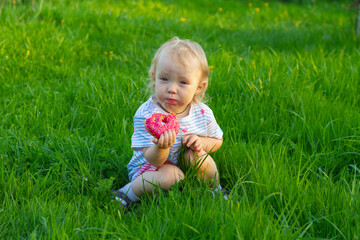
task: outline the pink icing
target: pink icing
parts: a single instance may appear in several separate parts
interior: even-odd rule
[[[150,134],[156,138],[160,138],[161,134],[170,129],[174,129],[176,134],[178,133],[180,126],[179,122],[176,115],[173,113],[171,113],[167,115],[160,113],[154,113],[151,117],[147,118],[144,123],[146,129]]]

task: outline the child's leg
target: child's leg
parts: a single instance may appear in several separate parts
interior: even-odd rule
[[[179,168],[174,165],[170,164],[164,164],[163,166],[157,169],[157,171],[147,171],[143,173],[131,182],[127,184],[123,187],[121,189],[112,191],[112,195],[114,196],[116,200],[120,202],[125,206],[127,206],[132,203],[138,201],[141,196],[146,192],[151,194],[155,188],[159,185],[162,189],[168,189],[177,182],[184,178],[184,174]]]
[[[163,189],[168,189],[177,182],[178,182],[184,178],[184,174],[177,166],[169,164],[165,164],[156,171],[148,171],[143,173],[139,176],[132,182],[131,187],[135,195],[138,197],[142,196],[145,192],[148,193],[152,193],[155,188],[159,185]]]
[[[185,154],[185,161],[188,161],[190,165],[194,166],[197,168],[199,168],[197,173],[199,177],[205,179],[203,180],[208,181],[214,179],[217,186],[219,185],[219,176],[217,168],[215,163],[212,157],[209,155],[203,150],[200,153],[200,157],[196,158],[195,159],[194,153],[192,149],[188,149]]]
[[[200,152],[200,157],[196,158],[194,155],[194,152],[190,149],[188,149],[185,154],[185,161],[188,161],[191,165],[197,167],[195,168],[199,168],[197,173],[198,177],[202,178],[206,181],[208,181],[214,179],[216,184],[214,187],[216,191],[221,192],[225,200],[228,200],[228,194],[231,193],[227,190],[222,188],[219,182],[219,174],[215,163],[211,156],[206,154],[206,153],[203,149],[201,153]]]

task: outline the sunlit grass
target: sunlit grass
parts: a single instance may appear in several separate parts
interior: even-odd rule
[[[0,6],[0,239],[34,238],[67,239],[175,239],[282,239],[313,238],[358,239],[360,230],[359,176],[360,144],[360,61],[359,40],[355,38],[354,17],[347,9],[347,4],[338,2],[303,1],[303,4],[268,1],[28,1],[4,1]],[[208,102],[224,132],[224,145],[213,156],[219,168],[222,185],[231,191],[231,201],[224,201],[206,184],[195,179],[191,171],[187,173],[187,178],[166,193],[160,191],[159,198],[148,196],[127,214],[121,213],[119,204],[111,201],[110,191],[128,182],[126,166],[131,157],[130,139],[133,131],[132,118],[136,110],[150,95],[147,72],[156,48],[174,36],[195,40],[201,44],[207,54],[211,72]]]

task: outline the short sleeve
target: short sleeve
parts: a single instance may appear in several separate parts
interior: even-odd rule
[[[132,149],[138,151],[142,149],[144,147],[148,147],[153,145],[154,143],[152,142],[153,136],[146,131],[145,127],[144,122],[146,118],[144,117],[134,117],[134,132],[131,138],[131,145]]]
[[[220,139],[223,137],[223,132],[220,127],[216,121],[216,120],[211,109],[209,108],[205,111],[206,115],[207,135],[207,137],[211,137],[215,138]]]
[[[140,151],[144,147],[148,147],[153,145],[154,143],[152,142],[153,136],[146,131],[145,127],[144,122],[147,118],[151,116],[155,109],[154,110],[154,106],[148,99],[148,101],[141,105],[135,114],[134,119],[133,117],[134,123],[134,132],[131,138],[131,148],[136,151]]]

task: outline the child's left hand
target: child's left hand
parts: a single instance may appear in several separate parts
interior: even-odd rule
[[[198,135],[191,134],[189,135],[185,135],[183,138],[183,145],[187,145],[186,146],[194,151],[199,153],[203,149],[203,145],[201,139]]]

